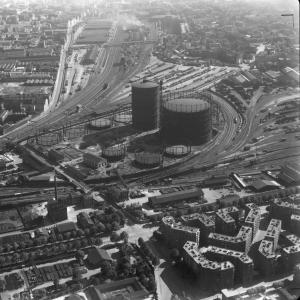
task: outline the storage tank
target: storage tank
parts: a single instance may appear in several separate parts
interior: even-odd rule
[[[186,155],[190,153],[191,152],[191,148],[189,146],[183,145],[175,145],[173,146],[168,147],[165,149],[165,153],[167,156],[174,157],[181,157]]]
[[[162,155],[159,153],[141,152],[137,152],[139,153],[135,153],[135,161],[139,166],[146,167],[153,167],[158,166],[161,164],[162,160]]]
[[[208,141],[211,137],[211,118],[210,105],[206,100],[195,98],[180,98],[171,100],[164,101],[162,109],[161,132],[163,139],[170,144],[179,144],[188,141],[190,145],[199,145]]]
[[[109,162],[116,161],[121,159],[125,157],[127,146],[126,148],[126,144],[118,144],[116,145],[110,146],[106,148],[102,151],[102,156],[108,160]]]
[[[114,116],[114,120],[116,123],[120,123],[127,124],[132,122],[132,116],[130,114],[126,114],[122,113],[120,114],[118,114]]]
[[[157,128],[159,123],[160,103],[160,89],[159,85],[153,82],[147,81],[135,83],[132,84],[132,117],[133,127],[139,130],[147,131],[152,130]]]
[[[89,123],[90,127],[90,128],[95,129],[103,129],[111,127],[112,122],[111,121],[111,120],[103,118],[99,119],[93,120]]]

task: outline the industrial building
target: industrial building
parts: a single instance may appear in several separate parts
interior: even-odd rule
[[[135,161],[137,165],[142,167],[145,168],[155,167],[161,165],[163,161],[163,157],[161,153],[142,152],[138,152],[140,153],[135,153]]]
[[[278,174],[278,179],[280,182],[286,186],[292,186],[296,185],[300,183],[300,163],[296,161],[292,165],[289,163],[282,167],[279,176]]]
[[[158,128],[159,123],[160,109],[160,87],[158,84],[148,81],[142,81],[144,82],[132,83],[132,123],[134,128],[145,131],[152,130]]]
[[[47,205],[48,215],[49,219],[53,222],[58,222],[66,220],[68,218],[67,211],[67,206],[62,201],[50,200],[52,201],[48,201]]]
[[[105,170],[107,163],[106,159],[103,158],[97,155],[90,153],[89,154],[88,152],[83,154],[83,160],[84,164],[85,164],[89,167],[95,169],[101,169]]]
[[[161,128],[161,135],[166,142],[170,144],[181,144],[200,145],[210,140],[212,132],[211,117],[211,108],[209,103],[204,99],[199,98],[193,98],[165,99],[162,105]]]
[[[181,203],[187,201],[194,201],[199,202],[203,197],[203,191],[200,189],[196,187],[179,191],[155,196],[149,197],[149,202],[150,206],[155,207],[163,206],[181,202]]]
[[[188,241],[192,241],[196,243],[199,247],[200,231],[198,228],[186,226],[175,222],[174,218],[170,216],[167,216],[162,219],[162,224],[160,229],[164,236],[168,241],[169,244],[173,247],[177,247],[181,250],[184,244]]]

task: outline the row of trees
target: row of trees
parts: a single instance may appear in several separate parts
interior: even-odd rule
[[[151,261],[154,266],[158,265],[160,261],[158,257],[154,254],[152,250],[144,241],[141,237],[138,239],[138,243],[139,245],[141,250],[145,256],[147,260]]]
[[[0,267],[2,267],[11,265],[22,262],[25,263],[31,260],[40,259],[46,259],[54,256],[68,252],[72,252],[79,249],[84,248],[90,245],[102,245],[102,239],[98,237],[92,237],[88,239],[84,238],[78,239],[67,242],[64,242],[53,245],[48,245],[44,247],[33,250],[27,251],[15,252],[11,255],[9,254],[0,256]]]

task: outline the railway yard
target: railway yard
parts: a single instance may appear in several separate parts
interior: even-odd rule
[[[170,17],[134,15],[119,9],[117,4],[111,4],[102,9],[95,5],[95,11],[87,10],[67,25],[56,77],[52,84],[52,94],[44,110],[11,127],[0,136],[0,299],[69,299],[75,293],[88,300],[103,299],[113,291],[143,295],[144,299],[169,300],[173,299],[194,300],[209,297],[213,299],[255,299],[285,290],[294,299],[300,292],[295,288],[300,272],[299,214],[300,176],[300,112],[299,80],[287,80],[286,67],[276,73],[278,80],[265,70],[256,68],[255,63],[222,63],[217,58],[204,60],[182,55],[183,50],[170,50],[171,45],[179,42],[168,26],[175,26],[179,20]],[[180,27],[187,35],[190,26],[186,20]],[[185,39],[182,43],[191,54],[192,48]],[[185,10],[190,11],[189,4],[182,4]]]

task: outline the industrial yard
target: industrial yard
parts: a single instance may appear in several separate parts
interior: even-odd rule
[[[299,93],[298,24],[296,11],[286,2],[285,7],[292,13],[284,13],[280,2],[268,7],[264,1],[253,3],[186,1],[181,2],[139,1],[72,1],[68,4],[31,0],[23,4],[4,0],[4,6],[0,8],[0,269],[0,299],[7,300],[135,299],[180,300],[272,299],[295,300],[299,297],[300,269],[300,234]]]

